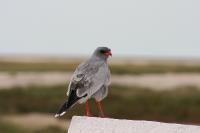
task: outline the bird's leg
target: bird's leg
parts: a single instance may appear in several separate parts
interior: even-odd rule
[[[102,102],[100,102],[95,99],[95,102],[96,104],[101,117],[105,117],[101,103]]]
[[[92,116],[90,112],[89,103],[87,99],[86,104],[86,116]]]

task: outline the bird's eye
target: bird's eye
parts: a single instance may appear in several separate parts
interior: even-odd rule
[[[105,53],[105,50],[100,50],[100,53]]]

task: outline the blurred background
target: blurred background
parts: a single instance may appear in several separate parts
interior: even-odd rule
[[[88,58],[97,46],[106,46],[111,48],[114,57],[109,59],[109,63],[112,75],[112,83],[109,89],[109,95],[103,102],[105,112],[109,118],[113,118],[137,120],[148,120],[189,124],[200,125],[200,28],[200,1],[196,0],[170,0],[166,1],[152,0],[131,1],[127,0],[119,1],[112,0],[108,1],[104,0],[99,1],[89,0],[82,1],[54,0],[8,0],[4,1],[0,1],[0,133],[64,133],[69,125],[72,115],[84,115],[85,110],[84,105],[75,105],[64,117],[57,119],[53,117],[65,98],[66,96],[67,87],[71,76],[77,65]],[[94,116],[98,116],[98,112],[91,99],[92,112]]]

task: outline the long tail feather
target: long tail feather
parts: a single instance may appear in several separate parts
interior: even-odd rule
[[[67,109],[68,109],[67,106],[67,101],[65,102],[64,103],[60,108],[58,112],[56,113],[55,117],[59,117],[65,114]]]
[[[65,102],[64,103],[60,108],[58,112],[56,113],[55,117],[58,117],[64,115],[68,109],[72,107],[74,105],[75,105],[78,100],[82,98],[83,97],[78,97],[76,94],[76,90],[72,90],[70,93],[70,94],[67,101]]]

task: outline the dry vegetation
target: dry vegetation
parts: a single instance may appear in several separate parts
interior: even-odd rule
[[[194,123],[199,124],[200,122],[199,117],[196,117],[200,115],[200,91],[195,88],[191,87],[187,87],[177,88],[171,91],[152,91],[146,88],[134,87],[116,86],[114,85],[110,87],[110,91],[109,95],[107,99],[103,101],[105,106],[105,110],[109,117],[119,118],[136,119],[155,120],[169,122]],[[32,87],[28,89],[18,88],[10,90],[0,90],[0,106],[1,104],[0,113],[3,114],[14,114],[18,113],[20,114],[33,112],[50,113],[53,115],[57,110],[61,103],[65,98],[65,86],[55,86],[46,88],[42,87]],[[77,105],[67,113],[67,114],[64,118],[70,119],[72,115],[83,115],[84,111],[83,105]],[[96,108],[93,108],[94,113],[96,116]],[[90,103],[93,105],[93,102]]]
[[[157,62],[153,63],[132,63],[135,61],[133,60],[130,62],[126,62],[122,64],[120,62],[119,64],[113,63],[110,64],[111,72],[114,74],[138,74],[157,73],[170,73],[168,72],[177,73],[181,73],[185,72],[192,73],[200,73],[200,64],[185,64],[181,62],[180,64],[176,63],[167,64],[162,62],[161,63]],[[35,61],[33,62],[27,62],[19,61],[21,62],[13,61],[1,60],[0,63],[0,71],[12,72],[12,73],[21,71],[26,72],[35,71],[39,72],[50,71],[63,71],[70,72],[74,70],[76,66],[80,63],[80,60],[76,61],[68,60],[70,61],[62,61],[56,62],[56,61],[40,62]]]

